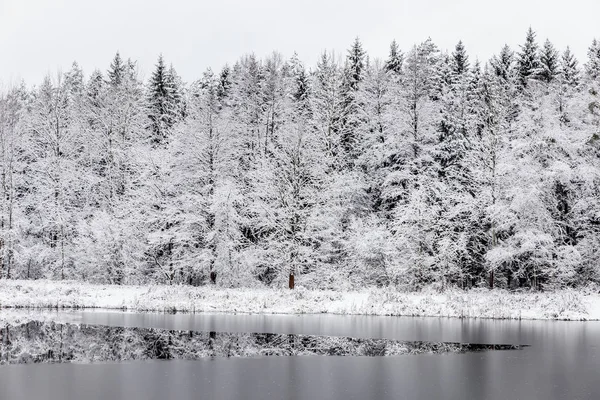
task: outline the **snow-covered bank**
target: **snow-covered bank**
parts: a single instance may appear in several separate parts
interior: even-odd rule
[[[372,289],[355,292],[311,291],[300,288],[296,290],[254,289],[245,288],[229,289],[210,287],[166,286],[129,286],[95,285],[76,282],[1,280],[0,285],[0,308],[89,308],[124,309],[132,311],[253,313],[272,314],[326,313],[339,314],[490,318],[507,319],[545,319],[600,320],[600,295],[570,290],[544,293],[529,292],[513,293],[507,291],[478,289],[466,292],[457,290],[440,293],[434,292],[404,293],[389,289]]]

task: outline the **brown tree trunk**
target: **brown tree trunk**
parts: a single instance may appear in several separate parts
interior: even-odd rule
[[[289,276],[289,289],[294,289],[295,284],[294,281],[294,276],[295,275],[291,274]]]

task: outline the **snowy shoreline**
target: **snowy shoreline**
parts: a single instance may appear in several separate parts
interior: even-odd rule
[[[399,292],[393,289],[369,289],[353,292],[312,291],[301,288],[295,290],[260,288],[242,288],[232,289],[209,287],[171,286],[125,286],[89,284],[71,281],[49,281],[1,280],[0,285],[0,309],[13,308],[40,309],[70,309],[95,308],[133,311],[176,312],[196,313],[209,312],[262,314],[308,314],[321,313],[359,315],[442,317],[469,318],[566,320],[600,320],[600,295],[572,290],[563,290],[552,292],[529,292],[513,293],[503,290],[474,289],[469,291],[451,290],[441,293],[429,291],[411,293]]]

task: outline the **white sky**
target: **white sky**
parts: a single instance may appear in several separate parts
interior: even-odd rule
[[[313,66],[322,50],[333,50],[339,54],[344,53],[358,35],[371,57],[386,58],[390,41],[395,38],[404,50],[430,36],[441,49],[452,49],[458,40],[462,39],[472,60],[478,57],[485,61],[506,43],[515,49],[523,42],[526,30],[531,25],[537,33],[540,44],[548,37],[561,50],[569,44],[581,63],[585,62],[587,49],[594,37],[600,38],[600,0],[303,0],[287,1],[265,0],[92,0],[0,0],[0,83],[9,84],[25,79],[28,84],[39,83],[45,74],[67,69],[76,60],[87,75],[95,68],[106,70],[117,49],[126,58],[137,60],[143,75],[148,76],[161,52],[187,82],[194,80],[208,67],[218,70],[226,63],[232,63],[243,54],[252,52],[262,57],[276,50],[288,58],[296,50],[308,66]]]

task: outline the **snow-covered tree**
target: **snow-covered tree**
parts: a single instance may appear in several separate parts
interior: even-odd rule
[[[182,92],[183,90],[181,81],[173,67],[166,67],[162,54],[160,55],[154,71],[150,79],[148,86],[148,94],[149,116],[151,123],[153,135],[152,142],[159,143],[164,141],[168,136],[170,128],[182,118],[184,111],[184,106]]]
[[[553,44],[547,39],[544,44],[540,51],[540,71],[538,75],[538,79],[544,82],[549,83],[553,82],[559,73],[559,55],[558,51],[554,48]]]
[[[570,87],[577,87],[580,81],[580,74],[577,60],[568,46],[563,53],[560,59],[560,68],[559,77],[562,83]]]
[[[341,119],[341,147],[344,152],[344,162],[349,168],[357,157],[357,150],[360,146],[359,142],[360,138],[357,137],[356,132],[357,127],[360,123],[361,117],[358,111],[360,107],[359,100],[357,96],[361,84],[364,79],[368,60],[359,38],[356,38],[353,44],[347,53],[341,86],[341,94],[343,101],[343,111]]]
[[[390,46],[389,56],[385,63],[385,67],[386,71],[391,72],[395,74],[399,75],[403,72],[404,55],[396,41],[397,40],[393,40]]]
[[[80,179],[79,166],[77,162],[78,140],[82,138],[76,136],[73,104],[69,98],[69,89],[62,75],[53,80],[48,75],[35,94],[27,117],[26,136],[24,146],[31,172],[26,178],[29,191],[23,200],[29,208],[30,224],[27,228],[31,246],[34,242],[43,249],[37,254],[33,264],[47,264],[46,276],[63,279],[71,276],[74,264],[72,243],[75,233],[75,223],[78,218],[77,209],[85,193],[81,191],[87,186]]]
[[[495,74],[503,79],[507,81],[512,77],[515,71],[515,60],[514,53],[507,44],[502,49],[499,55],[493,56],[490,62],[491,65]]]
[[[114,86],[119,86],[122,82],[125,76],[126,72],[126,66],[121,57],[119,52],[117,52],[113,60],[110,65],[108,72],[108,76],[110,84]]]
[[[459,41],[455,48],[454,52],[452,53],[451,66],[453,74],[459,76],[463,74],[469,70],[470,65],[468,60],[468,56],[466,50],[462,41]]]
[[[598,80],[600,77],[600,41],[594,39],[591,45],[588,50],[588,59],[585,65],[585,71],[588,77],[592,80]]]
[[[321,143],[325,151],[325,159],[321,161],[326,163],[330,170],[342,168],[343,162],[343,152],[341,140],[341,136],[343,107],[343,100],[340,92],[341,80],[341,74],[338,66],[335,62],[332,55],[326,53],[322,53],[315,72],[313,73],[311,86],[312,90],[310,101],[313,127],[317,132],[317,136],[315,139]]]
[[[408,54],[405,64],[403,92],[406,116],[407,128],[407,133],[412,135],[414,155],[418,155],[420,146],[432,129],[432,117],[435,112],[435,108],[431,101],[431,97],[435,83],[434,79],[439,63],[439,51],[430,39],[418,46],[414,46]]]
[[[539,51],[538,45],[536,41],[536,35],[532,28],[530,27],[527,32],[525,42],[521,47],[521,51],[517,54],[517,66],[519,82],[522,87],[527,87],[530,79],[538,79],[541,69]]]
[[[0,218],[0,278],[10,278],[18,275],[15,264],[15,256],[20,257],[19,252],[15,255],[19,238],[17,227],[22,224],[23,214],[19,215],[18,199],[22,194],[22,174],[19,174],[23,167],[19,154],[24,125],[25,111],[27,92],[23,84],[0,94]],[[28,278],[32,277],[21,273],[20,277]]]
[[[394,286],[408,288],[488,287],[549,289],[600,282],[600,223],[598,213],[600,206],[600,45],[594,40],[581,71],[570,49],[559,55],[548,40],[539,50],[531,28],[517,56],[506,46],[486,64],[469,59],[462,41],[449,53],[441,52],[430,38],[404,53],[394,41],[386,60],[369,59],[358,38],[342,57],[323,52],[314,68],[307,68],[296,54],[286,61],[278,52],[262,58],[249,54],[214,74],[210,68],[188,87],[161,56],[147,83],[140,81],[136,62],[116,54],[105,73],[95,69],[87,76],[75,62],[69,70],[30,89],[24,84],[0,93],[0,278],[59,278],[118,284],[172,284],[238,286],[308,287],[341,290],[367,286]]]
[[[177,127],[169,147],[170,173],[167,193],[157,193],[156,200],[162,203],[154,216],[154,221],[150,228],[149,252],[157,265],[158,273],[169,282],[175,281],[196,284],[207,282],[234,285],[244,284],[248,277],[239,269],[243,264],[239,254],[243,239],[240,230],[241,222],[237,207],[240,200],[240,192],[235,180],[237,168],[235,157],[239,148],[222,112],[219,97],[219,80],[209,69],[202,79],[193,85],[188,117],[185,122]]]

